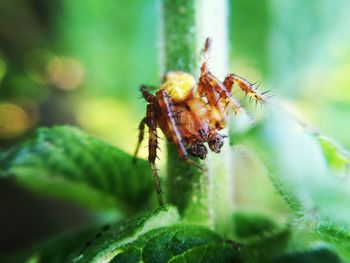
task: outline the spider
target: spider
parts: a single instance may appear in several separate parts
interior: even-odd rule
[[[141,143],[144,137],[145,126],[147,125],[149,130],[148,160],[152,170],[159,206],[163,205],[160,182],[155,163],[157,156],[158,141],[157,126],[161,129],[167,139],[176,146],[180,158],[185,161],[200,168],[202,167],[188,157],[190,156],[197,157],[203,160],[206,156],[208,151],[205,142],[208,145],[210,150],[219,154],[224,142],[225,137],[218,132],[226,127],[229,113],[233,111],[236,114],[244,110],[236,100],[231,96],[233,84],[238,84],[239,88],[248,96],[258,102],[264,102],[266,99],[264,95],[267,92],[261,93],[254,87],[254,84],[234,74],[229,74],[222,83],[208,70],[207,61],[204,61],[200,69],[200,76],[197,85],[193,76],[188,73],[180,71],[173,71],[167,72],[161,85],[154,96],[150,91],[150,87],[142,85],[140,89],[143,97],[147,102],[146,116],[140,121],[138,143],[134,155],[136,157]],[[207,37],[203,52],[207,53],[210,47],[211,39]]]

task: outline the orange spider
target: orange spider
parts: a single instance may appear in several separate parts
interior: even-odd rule
[[[206,142],[212,152],[219,153],[224,143],[224,136],[218,132],[226,127],[228,115],[232,109],[235,114],[243,110],[237,101],[231,97],[232,86],[237,83],[241,90],[258,102],[262,102],[266,100],[264,94],[257,91],[250,82],[234,74],[230,74],[221,82],[208,70],[206,60],[201,67],[201,72],[198,83],[198,89],[196,89],[196,82],[193,76],[187,73],[180,71],[171,71],[166,74],[162,83],[155,95],[151,94],[148,86],[141,86],[140,89],[144,98],[148,102],[146,115],[141,121],[139,127],[140,132],[137,147],[134,156],[136,156],[144,136],[145,124],[149,129],[149,152],[148,159],[153,173],[159,204],[163,206],[159,176],[155,165],[156,153],[158,145],[157,126],[162,130],[166,138],[176,146],[180,158],[200,168],[202,167],[190,159],[188,155],[205,159],[207,152],[207,148],[205,145]],[[207,53],[210,46],[210,39],[208,38],[205,43],[204,53]]]

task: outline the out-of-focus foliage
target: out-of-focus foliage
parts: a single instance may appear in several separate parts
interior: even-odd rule
[[[230,134],[236,138],[236,143],[244,145],[251,156],[257,156],[262,159],[278,192],[289,206],[291,213],[289,217],[289,230],[292,236],[291,247],[295,246],[301,248],[323,241],[328,244],[349,260],[349,241],[350,227],[348,220],[350,213],[348,206],[348,200],[350,200],[349,181],[348,175],[349,154],[344,150],[339,149],[328,139],[323,136],[310,132],[308,128],[301,125],[298,119],[272,103],[268,106],[273,110],[269,111],[269,117],[256,126],[252,126],[250,131],[242,137],[235,133]]]
[[[153,189],[153,185],[149,176],[151,172],[146,161],[142,160],[132,163],[132,156],[104,142],[94,138],[74,128],[66,127],[56,127],[49,129],[45,128],[39,129],[33,139],[18,147],[1,154],[0,161],[0,174],[9,177],[14,177],[17,182],[35,191],[70,200],[75,200],[87,206],[95,208],[114,209],[118,208],[123,212],[134,211],[146,206]]]
[[[326,0],[313,0],[305,2],[301,0],[293,1],[264,0],[257,3],[252,1],[232,0],[230,21],[232,26],[231,35],[232,52],[231,56],[232,70],[240,75],[248,76],[253,81],[263,80],[262,86],[273,91],[281,102],[282,98],[292,111],[297,113],[324,133],[335,138],[349,149],[350,143],[348,135],[349,129],[343,125],[350,113],[350,99],[348,89],[350,81],[349,73],[350,57],[350,32],[347,26],[347,19],[350,8],[350,2],[343,0],[338,0],[330,2]]]

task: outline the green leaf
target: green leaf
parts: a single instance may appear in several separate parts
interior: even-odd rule
[[[326,248],[317,248],[315,249],[310,251],[302,252],[297,252],[293,253],[285,254],[279,257],[272,261],[274,263],[338,263],[342,262],[340,258],[332,251]]]
[[[116,223],[112,225],[106,225],[102,227],[95,227],[69,233],[58,236],[15,255],[11,257],[4,258],[0,258],[0,262],[35,262],[39,263],[78,262],[100,262],[104,260],[107,262],[117,254],[120,247],[125,247],[139,239],[139,237],[152,230],[172,225],[178,223],[180,219],[176,208],[169,206],[164,206],[153,211],[141,217],[135,218],[122,223]],[[129,252],[131,257],[132,251]]]
[[[285,226],[281,226],[270,218],[264,215],[256,213],[242,211],[238,211],[233,214],[234,236],[236,236],[238,241],[243,244],[242,255],[247,262],[267,262],[276,256],[280,255],[287,247],[290,236],[289,229]]]
[[[80,254],[75,257],[74,262],[99,262],[105,260],[110,260],[123,251],[130,247],[130,245],[139,240],[149,231],[178,223],[180,218],[176,208],[170,206],[166,206],[157,209],[145,216],[125,222],[117,228],[113,228],[102,238],[93,243]],[[128,251],[127,253],[132,253],[132,251]]]
[[[184,225],[180,224],[174,226],[159,228],[149,232],[141,236],[132,243],[120,248],[117,255],[113,259],[111,262],[125,262],[124,260],[132,255],[136,261],[128,261],[131,262],[164,262],[214,262],[235,262],[238,258],[238,252],[230,245],[224,242],[222,238],[217,234],[206,228],[201,226],[191,225]]]
[[[179,224],[180,218],[176,208],[168,206],[157,209],[147,215],[111,227],[108,230],[104,229],[97,234],[91,234],[92,239],[80,244],[79,246],[71,241],[77,239],[72,235],[70,240],[66,238],[67,244],[62,240],[47,243],[42,247],[36,250],[26,254],[26,258],[21,259],[36,259],[36,262],[74,262],[78,263],[91,262],[141,262],[182,262],[237,262],[238,258],[238,250],[230,243],[226,242],[216,233],[202,226]],[[67,245],[71,245],[70,251]]]
[[[138,160],[137,164],[132,164],[132,159],[130,155],[104,142],[86,134],[76,128],[68,127],[56,127],[52,128],[42,128],[37,131],[33,139],[11,150],[0,155],[0,175],[14,178],[19,183],[35,191],[57,197],[75,201],[93,208],[117,208],[125,212],[130,212],[146,205],[153,190],[153,186],[150,169],[146,161]]]
[[[247,239],[257,237],[273,231],[278,228],[278,224],[268,217],[261,214],[249,212],[242,211],[238,211],[233,214],[233,221],[235,236],[240,239]]]
[[[200,246],[192,248],[180,255],[173,257],[169,262],[173,263],[192,262],[210,263],[213,262],[221,263],[228,262],[234,263],[235,262],[241,262],[240,256],[238,254],[232,247],[231,245],[225,244],[207,244],[209,245]]]
[[[321,136],[317,136],[317,138],[319,142],[329,166],[334,172],[339,174],[343,176],[349,176],[350,174],[350,153],[349,153],[343,149],[342,149],[335,143],[330,139],[324,136],[320,135]]]

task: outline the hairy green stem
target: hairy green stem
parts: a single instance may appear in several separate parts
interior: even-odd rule
[[[196,53],[196,43],[197,37],[196,33],[195,0],[162,0],[163,22],[162,41],[164,49],[164,72],[178,70],[193,73],[195,72],[195,67],[198,63]],[[181,160],[174,145],[168,142],[167,149],[167,190],[166,190],[168,201],[176,205],[182,214],[190,207],[196,210],[192,214],[197,216],[196,221],[206,220],[207,216],[203,198],[205,198],[205,194],[200,188],[202,184],[200,182],[202,175],[199,169]],[[204,203],[200,207],[192,201]]]
[[[226,0],[220,0],[216,2],[207,0],[202,1],[188,0],[162,0],[162,7],[163,16],[162,25],[162,37],[161,41],[163,49],[162,60],[162,74],[168,71],[179,70],[198,76],[200,63],[200,51],[203,46],[206,37],[212,37],[214,41],[214,50],[220,51],[215,55],[221,57],[216,61],[217,68],[216,73],[221,74],[227,70],[227,56],[226,11],[227,7]],[[222,223],[223,218],[228,219],[228,214],[231,210],[231,205],[233,201],[232,190],[233,185],[229,165],[229,149],[225,148],[223,153],[219,156],[209,155],[206,165],[208,171],[204,172],[180,159],[174,145],[168,142],[167,149],[167,186],[166,195],[169,202],[176,205],[186,220],[207,225],[215,228]],[[221,15],[216,17],[213,13]],[[224,10],[214,10],[219,8]]]

